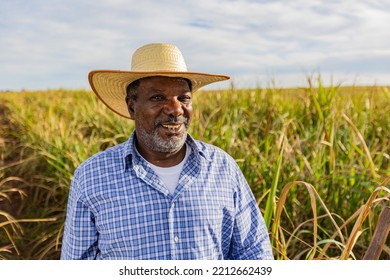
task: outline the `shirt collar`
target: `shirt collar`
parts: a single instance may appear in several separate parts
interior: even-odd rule
[[[135,147],[135,133],[136,135],[135,129],[131,134],[129,139],[124,143],[123,150],[122,154],[123,156],[124,169],[127,170],[127,169],[132,167],[134,158],[138,153]],[[191,147],[192,153],[196,153],[194,154],[199,157],[200,156],[209,161],[211,161],[211,158],[209,152],[207,151],[205,146],[200,143],[202,142],[197,141],[189,134],[187,134],[187,136],[186,143]]]

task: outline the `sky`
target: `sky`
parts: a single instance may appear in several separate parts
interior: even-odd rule
[[[308,77],[316,81],[320,76],[324,84],[359,85],[390,85],[390,0],[278,0],[273,1],[261,0],[66,0],[0,0],[0,90],[40,90],[61,88],[72,89],[90,89],[87,78],[89,71],[97,69],[130,70],[131,56],[136,49],[145,44],[161,42],[176,44],[183,54],[189,71],[231,75],[231,80],[212,85],[208,88],[224,88],[233,83],[237,87],[294,87],[307,86]]]

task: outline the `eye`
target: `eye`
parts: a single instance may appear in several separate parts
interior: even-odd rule
[[[160,95],[155,95],[150,98],[152,101],[163,101],[164,100],[164,96]]]
[[[179,98],[179,99],[181,102],[188,103],[190,102],[192,98],[191,95],[184,95],[180,97]]]

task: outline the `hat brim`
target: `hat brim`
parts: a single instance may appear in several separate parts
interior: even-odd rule
[[[124,71],[116,70],[95,70],[90,72],[88,77],[92,90],[105,105],[114,112],[123,117],[130,118],[130,117],[125,99],[127,86],[134,81],[142,78],[155,76],[178,77],[189,79],[192,83],[192,91],[194,92],[204,86],[221,81],[228,80],[230,77],[226,75],[201,73],[195,72],[170,72],[166,71],[154,72]]]

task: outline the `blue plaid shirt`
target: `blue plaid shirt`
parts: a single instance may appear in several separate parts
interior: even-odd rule
[[[134,132],[128,141],[93,156],[76,169],[70,190],[65,227],[62,244],[61,259],[139,259],[143,260],[154,259],[273,259],[268,233],[265,224],[251,190],[236,163],[229,155],[217,147],[195,140],[190,136],[186,137],[192,151],[183,168],[175,193],[171,195],[148,164],[138,153],[134,145]]]

